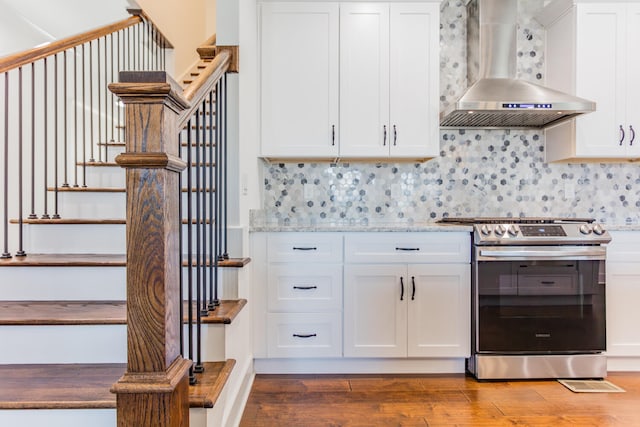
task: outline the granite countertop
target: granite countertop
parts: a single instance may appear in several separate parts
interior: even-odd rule
[[[474,229],[470,226],[439,224],[434,222],[414,223],[384,223],[364,224],[350,223],[345,223],[286,224],[270,223],[252,224],[250,231],[253,232],[470,232]]]

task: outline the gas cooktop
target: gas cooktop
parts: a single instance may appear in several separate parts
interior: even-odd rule
[[[607,243],[612,239],[602,224],[593,224],[595,220],[591,218],[561,218],[539,217],[479,217],[473,218],[453,217],[451,218],[442,218],[438,223],[449,224],[472,225],[474,229],[474,244],[479,245],[581,245],[597,245]]]

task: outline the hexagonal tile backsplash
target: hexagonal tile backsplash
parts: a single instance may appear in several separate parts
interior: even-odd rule
[[[540,130],[447,130],[440,131],[441,156],[423,163],[308,163],[264,164],[263,214],[266,221],[282,224],[368,224],[398,222],[406,223],[432,221],[444,216],[553,216],[594,217],[600,222],[637,224],[640,220],[640,166],[633,164],[548,164],[544,162],[544,135]],[[451,0],[442,2],[441,15],[441,106],[454,101],[466,88],[465,40],[466,36],[465,22],[466,12],[464,0]],[[518,0],[519,12],[518,45],[518,77],[544,84],[544,31],[533,17],[535,10],[543,5],[544,0]]]

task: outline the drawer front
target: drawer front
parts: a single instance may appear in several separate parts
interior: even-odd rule
[[[341,313],[268,313],[267,318],[267,356],[271,358],[292,357],[342,357],[342,330]]]
[[[386,233],[353,233],[345,236],[345,262],[350,263],[429,263],[470,262],[471,249],[470,234],[465,232],[423,232],[417,233],[390,232]]]
[[[637,262],[640,258],[640,232],[634,231],[610,231],[612,239],[611,242],[607,246],[607,262]]]
[[[268,269],[268,311],[308,312],[319,311],[340,311],[342,307],[342,264],[295,264],[287,263],[285,264],[271,264]]]
[[[306,233],[272,233],[268,235],[267,248],[268,262],[313,262],[317,263],[336,262],[342,262],[342,236],[334,233],[321,233],[310,232]]]

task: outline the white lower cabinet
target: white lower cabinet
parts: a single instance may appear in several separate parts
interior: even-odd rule
[[[345,236],[346,258],[344,281],[344,357],[439,357],[443,358],[468,357],[470,352],[470,288],[469,237],[467,233],[390,233],[377,236],[371,233]],[[393,262],[384,264],[367,263],[361,252],[355,248],[370,248],[372,261],[382,257]],[[430,258],[443,261],[431,264],[423,261]]]
[[[640,310],[638,310],[638,301],[640,301],[640,265],[638,261],[640,257],[640,232],[629,232],[611,231],[612,241],[607,250],[606,279],[606,299],[607,355],[614,357],[640,357]]]

